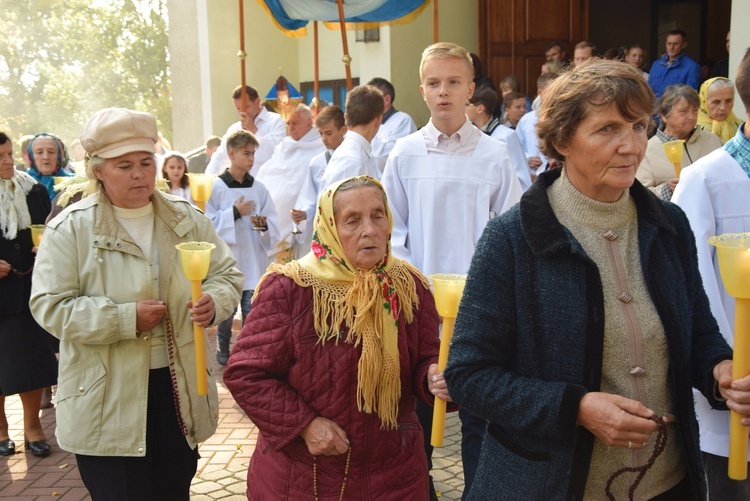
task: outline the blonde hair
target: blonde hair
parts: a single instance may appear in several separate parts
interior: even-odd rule
[[[420,74],[420,81],[424,80],[423,76],[424,68],[428,62],[434,59],[459,59],[466,63],[467,73],[470,83],[474,79],[474,68],[472,60],[467,50],[461,46],[451,43],[445,42],[441,42],[430,45],[423,51],[419,70]]]

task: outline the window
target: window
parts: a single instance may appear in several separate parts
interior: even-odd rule
[[[343,110],[345,110],[345,104],[346,96],[348,91],[346,83],[346,79],[319,81],[319,98],[326,101],[330,104],[338,105]],[[304,102],[308,104],[311,102],[314,96],[314,82],[311,81],[307,82],[301,82],[300,87],[300,91],[304,97]],[[359,78],[353,78],[353,86],[359,86]]]

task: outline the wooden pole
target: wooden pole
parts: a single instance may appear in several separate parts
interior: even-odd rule
[[[345,66],[347,88],[349,91],[353,88],[351,72],[350,66],[351,60],[348,49],[348,42],[346,34],[345,19],[343,5],[343,0],[337,0],[340,22],[340,26],[344,55],[342,59]]]
[[[316,103],[319,103],[319,58],[318,35],[318,22],[314,20],[313,28],[314,26],[314,99]]]
[[[239,0],[239,12],[240,34],[240,48],[237,54],[240,60],[241,72],[241,106],[244,113],[247,107],[246,78],[246,71],[245,62],[246,56],[244,34],[244,0]]]
[[[433,10],[434,14],[433,23],[433,43],[437,43],[439,40],[439,9],[438,0],[433,0],[433,4],[434,8]]]

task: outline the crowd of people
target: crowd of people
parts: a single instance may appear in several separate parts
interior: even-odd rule
[[[216,431],[219,409],[213,369],[196,369],[195,326],[217,326],[217,360],[229,391],[260,431],[247,476],[247,499],[435,499],[429,438],[435,397],[460,416],[465,499],[706,499],[748,499],[750,483],[726,479],[729,409],[741,413],[743,425],[750,426],[750,376],[732,380],[733,300],[724,289],[708,236],[750,231],[750,133],[733,111],[735,88],[750,117],[750,49],[738,67],[736,83],[721,75],[701,80],[700,65],[686,55],[687,35],[677,29],[666,36],[665,53],[645,71],[646,53],[640,45],[607,50],[600,57],[591,41],[578,42],[569,61],[563,43],[549,44],[532,100],[512,74],[495,86],[477,56],[452,43],[436,43],[424,49],[418,72],[430,120],[419,129],[408,114],[395,108],[396,89],[379,77],[348,92],[344,108],[298,105],[286,119],[265,107],[253,86],[236,87],[230,97],[240,119],[191,159],[168,149],[152,114],[108,107],[90,116],[77,141],[86,159],[70,158],[63,140],[51,133],[36,134],[21,144],[25,166],[14,166],[12,139],[0,132],[0,288],[9,299],[0,310],[0,456],[16,453],[2,407],[6,396],[18,393],[24,406],[24,447],[38,457],[52,452],[38,418],[45,390],[56,384],[56,439],[60,448],[75,453],[82,479],[93,499],[188,499],[201,443]],[[469,273],[445,374],[436,366],[441,325],[427,278],[434,273]],[[176,245],[196,240],[214,247],[200,296],[194,299]],[[187,174],[204,172],[216,176],[203,212],[195,207]],[[683,140],[682,175],[667,158],[663,143]],[[233,344],[231,328],[239,305],[243,329]],[[41,243],[31,241],[31,224],[46,224]],[[206,376],[206,392],[195,382]]]

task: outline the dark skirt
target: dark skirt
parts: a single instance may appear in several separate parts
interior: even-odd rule
[[[22,314],[8,315],[0,315],[0,395],[10,395],[26,392],[53,385],[57,383],[58,364],[51,341],[52,337],[37,324],[27,309]]]

